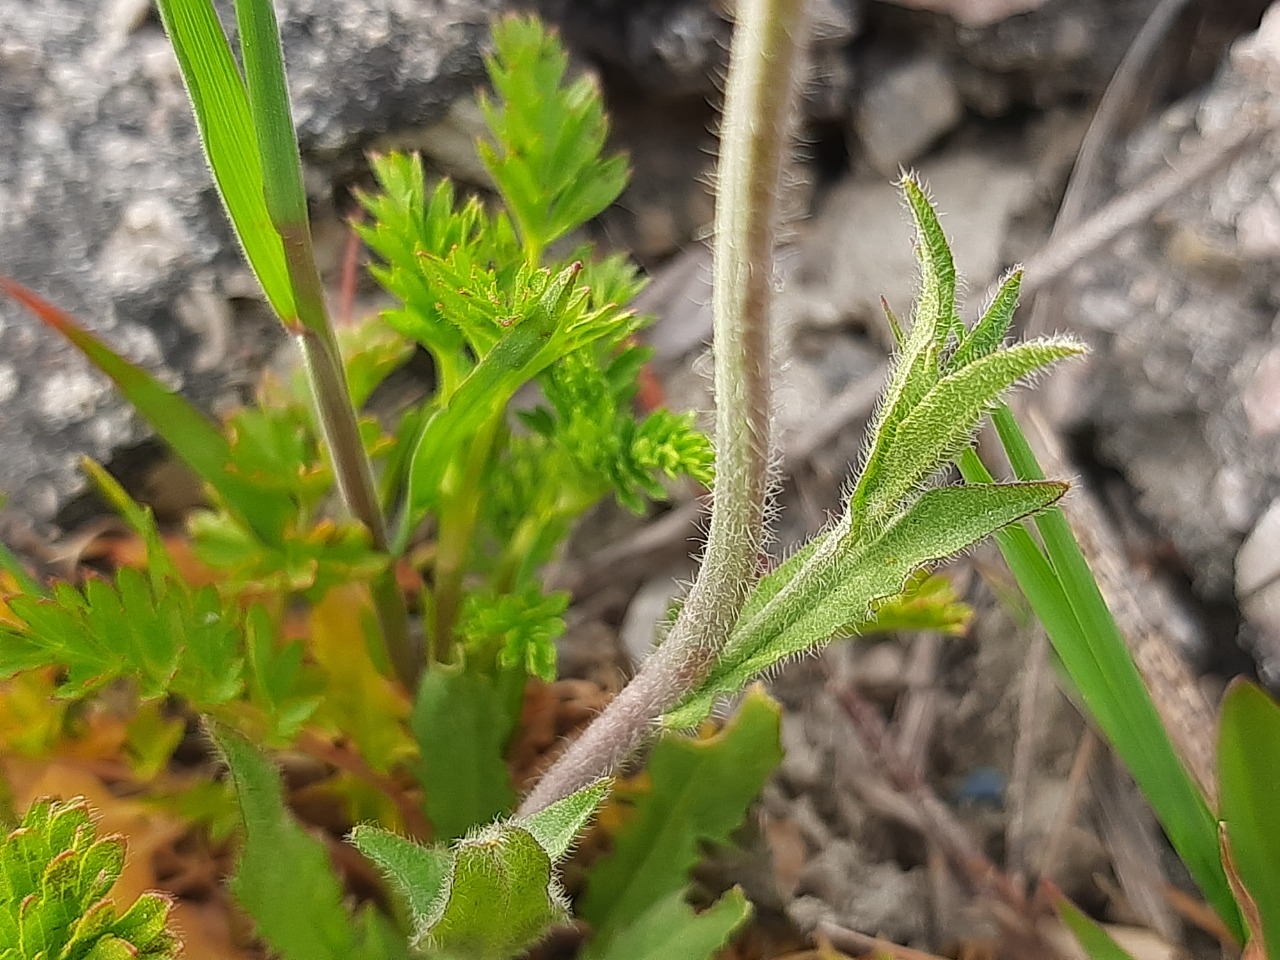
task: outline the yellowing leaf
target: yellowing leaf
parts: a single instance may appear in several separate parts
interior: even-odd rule
[[[330,589],[313,610],[310,619],[310,648],[313,656],[328,675],[325,697],[316,714],[317,721],[334,731],[350,737],[372,769],[385,773],[398,761],[413,754],[414,747],[403,725],[409,711],[409,704],[399,686],[378,672],[367,649],[374,612],[367,591],[363,586],[351,584]]]

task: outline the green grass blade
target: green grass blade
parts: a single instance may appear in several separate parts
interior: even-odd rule
[[[1255,902],[1267,957],[1280,957],[1280,830],[1280,709],[1263,690],[1249,683],[1236,683],[1229,691],[1223,705],[1219,738],[1219,773],[1221,812],[1232,857],[1242,883]]]
[[[1134,960],[1133,955],[1119,945],[1106,929],[1086,915],[1071,903],[1064,898],[1055,905],[1060,918],[1076,939],[1090,960]]]
[[[120,356],[103,341],[80,325],[70,314],[13,280],[0,276],[0,290],[18,302],[49,327],[63,336],[95,366],[115,383],[125,397],[173,451],[224,499],[230,508],[240,513],[259,535],[270,542],[278,531],[280,517],[290,509],[289,505],[227,472],[232,459],[229,442],[211,421],[180,395],[168,389],[146,370]]]
[[[292,318],[296,311],[281,239],[272,227],[265,197],[262,166],[246,88],[210,0],[156,0],[162,20],[173,45],[193,108],[204,147],[218,190],[249,262],[275,312],[282,318]]]
[[[1036,612],[1083,703],[1128,766],[1205,897],[1237,937],[1243,929],[1219,856],[1216,820],[1178,755],[1062,511],[1055,508],[1038,515],[1034,521],[1045,546],[1041,548],[1023,527],[1008,528],[996,538],[1021,589]],[[1030,481],[1044,476],[1009,409],[1003,406],[992,416],[1018,478]],[[968,482],[984,482],[990,475],[971,451],[959,461]]]
[[[283,56],[278,26],[270,0],[236,0],[235,6],[251,116],[260,156],[266,206],[273,223],[307,223],[307,212],[301,165],[286,84]]]

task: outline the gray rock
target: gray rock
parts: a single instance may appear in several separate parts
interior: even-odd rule
[[[864,90],[855,113],[855,131],[872,166],[885,176],[893,176],[901,165],[909,164],[943,135],[956,127],[963,115],[959,93],[946,63],[937,57],[918,56],[895,64],[873,75]]]
[[[818,209],[802,240],[803,258],[799,282],[823,288],[826,296],[848,318],[885,330],[879,300],[882,294],[901,315],[907,312],[915,289],[917,267],[911,247],[911,226],[898,189],[880,174],[869,178],[848,177],[831,190]],[[1027,202],[1032,179],[1028,167],[999,149],[957,149],[919,163],[919,172],[942,206],[944,228],[952,242],[958,272],[974,279],[996,276],[1002,267],[1002,249],[1011,216]]]
[[[0,5],[0,269],[59,303],[123,351],[208,409],[236,401],[280,337],[261,309],[228,310],[228,298],[246,290],[240,258],[211,185],[174,59],[159,24],[147,18],[147,3],[124,0],[101,6],[81,0],[10,0]],[[288,0],[280,9],[298,124],[307,160],[324,163],[315,180],[325,186],[379,134],[432,124],[482,76],[479,49],[497,0],[403,0],[389,4]],[[49,521],[83,485],[75,463],[82,454],[103,460],[148,435],[124,402],[69,348],[5,298],[0,300],[0,481],[17,513],[39,524]]]
[[[1190,190],[1154,219],[1075,272],[1061,294],[1067,317],[1095,346],[1075,409],[1076,421],[1092,427],[1100,454],[1123,473],[1138,494],[1140,508],[1175,547],[1200,596],[1216,603],[1235,600],[1236,551],[1280,489],[1280,325],[1280,279],[1270,245],[1274,173],[1280,163],[1280,137],[1272,135],[1225,171]],[[1214,135],[1262,109],[1280,113],[1280,54],[1266,67],[1265,45],[1256,38],[1238,45],[1231,63],[1202,98],[1173,107],[1130,140],[1119,171],[1120,188],[1128,188],[1178,160],[1185,142]]]

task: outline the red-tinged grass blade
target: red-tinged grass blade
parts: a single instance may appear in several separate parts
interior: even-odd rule
[[[1252,940],[1260,935],[1266,957],[1280,957],[1280,707],[1256,685],[1237,681],[1229,690],[1223,705],[1219,735],[1219,792],[1227,855],[1243,888],[1242,897],[1250,902]]]
[[[274,228],[267,209],[261,158],[245,84],[210,0],[156,0],[159,12],[176,54],[215,181],[247,259],[277,315],[288,324],[296,318],[294,299],[281,238]]]
[[[1034,519],[1044,545],[1042,549],[1024,526],[1008,527],[995,537],[1017,582],[1041,621],[1070,680],[1094,720],[1128,766],[1203,894],[1236,937],[1242,934],[1241,921],[1218,855],[1217,823],[1203,796],[1182,764],[1061,509],[1052,507]],[[1000,407],[993,418],[1018,479],[1031,481],[1044,475],[1007,406]],[[990,482],[991,476],[973,451],[966,451],[959,464],[967,482]]]
[[[0,290],[22,305],[46,325],[63,336],[103,373],[113,381],[137,411],[180,457],[262,536],[274,536],[280,514],[280,504],[273,504],[268,496],[228,472],[231,455],[229,442],[210,420],[181,396],[167,388],[143,368],[123,358],[96,336],[85,329],[68,313],[14,280],[0,275]]]

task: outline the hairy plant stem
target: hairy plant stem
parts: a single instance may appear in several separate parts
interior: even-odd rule
[[[756,569],[764,529],[769,483],[771,396],[770,382],[771,352],[769,317],[774,279],[773,260],[782,172],[790,150],[792,114],[806,26],[804,0],[743,0],[738,4],[722,128],[714,248],[714,329],[717,470],[708,540],[697,579],[668,637],[631,682],[540,781],[522,805],[520,815],[529,815],[611,773],[647,738],[662,714],[685,696],[710,671],[737,618]]]

